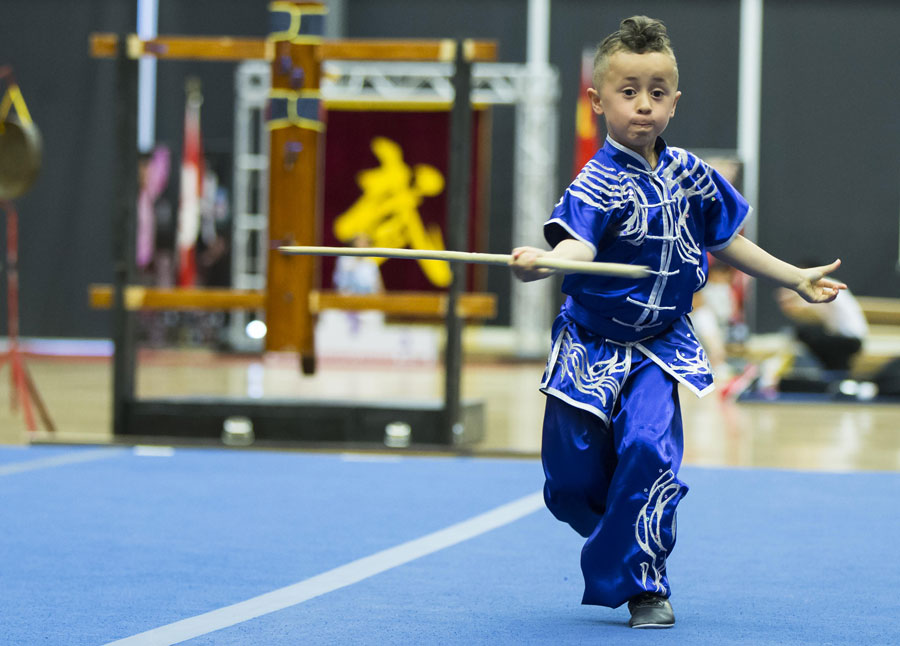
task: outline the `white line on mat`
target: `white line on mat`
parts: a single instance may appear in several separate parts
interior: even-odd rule
[[[93,450],[86,450],[69,453],[31,460],[0,465],[0,476],[6,476],[35,470],[104,459],[123,453],[125,449],[117,448],[105,448]]]
[[[353,584],[388,570],[470,539],[513,522],[543,507],[543,495],[538,492],[513,501],[438,531],[343,565],[305,580],[244,601],[185,619],[112,642],[106,646],[153,646],[175,644],[299,604],[330,592]]]

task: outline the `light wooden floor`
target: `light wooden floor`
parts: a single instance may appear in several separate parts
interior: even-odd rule
[[[900,406],[853,404],[792,405],[788,404],[736,404],[724,401],[715,392],[700,401],[685,390],[682,395],[686,434],[686,463],[698,465],[828,470],[900,470]],[[443,386],[443,368],[433,365],[401,366],[325,363],[314,377],[299,375],[293,355],[275,355],[262,358],[244,358],[201,351],[143,351],[139,361],[138,396],[217,395],[276,397],[290,396],[356,400],[401,399],[440,399]],[[59,430],[54,436],[26,433],[22,413],[9,409],[9,365],[0,366],[0,443],[22,443],[30,440],[97,443],[111,443],[111,368],[108,358],[31,357],[26,362]],[[543,396],[536,388],[544,363],[468,360],[463,371],[463,397],[485,401],[488,428],[484,441],[473,447],[479,452],[507,452],[534,455],[539,452]]]

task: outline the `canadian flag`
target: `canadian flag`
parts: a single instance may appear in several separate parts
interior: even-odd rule
[[[574,163],[574,171],[573,175],[577,175],[588,161],[593,157],[598,148],[598,135],[596,115],[592,111],[590,99],[587,94],[587,90],[592,86],[593,60],[594,56],[593,51],[586,49],[582,53],[581,76],[580,88],[576,108],[576,129]]]
[[[198,81],[188,81],[184,128],[183,151],[180,178],[180,193],[176,245],[178,261],[177,285],[183,287],[194,286],[196,278],[196,244],[200,228],[200,212],[203,187],[203,160],[200,127],[200,108],[203,103]]]

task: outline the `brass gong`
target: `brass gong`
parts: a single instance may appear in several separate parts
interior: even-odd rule
[[[17,198],[26,193],[35,181],[40,170],[42,157],[42,143],[39,131],[33,123],[24,123],[15,116],[10,116],[5,120],[0,122],[0,200],[9,200]]]

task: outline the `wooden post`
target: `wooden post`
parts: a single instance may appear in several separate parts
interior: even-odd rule
[[[127,310],[124,302],[126,286],[135,281],[135,234],[138,187],[137,131],[138,87],[138,61],[128,56],[126,38],[118,40],[118,55],[116,61],[117,100],[116,104],[117,158],[115,184],[117,188],[117,203],[112,223],[114,260],[112,336],[114,344],[113,365],[113,431],[116,435],[125,433],[128,422],[128,410],[135,397],[136,351],[136,326],[135,313]]]
[[[464,40],[457,44],[453,77],[454,99],[451,111],[450,148],[448,188],[447,235],[449,250],[466,251],[470,203],[471,139],[471,63],[466,56]],[[455,262],[452,266],[452,281],[448,293],[448,306],[446,316],[445,377],[445,432],[449,438],[462,435],[461,404],[462,334],[462,321],[457,310],[457,304],[465,288],[466,278],[466,265]]]
[[[321,66],[316,49],[321,42],[326,10],[320,2],[275,2],[270,5],[271,29],[270,40],[273,44],[272,85],[267,113],[270,132],[269,211],[268,225],[270,245],[267,269],[267,326],[266,349],[270,351],[294,351],[299,353],[303,372],[311,375],[315,370],[314,337],[313,320],[309,311],[309,294],[313,289],[316,264],[313,258],[288,258],[277,252],[280,245],[312,245],[316,243],[318,215],[320,207],[320,143],[324,127],[320,114],[320,88]]]

